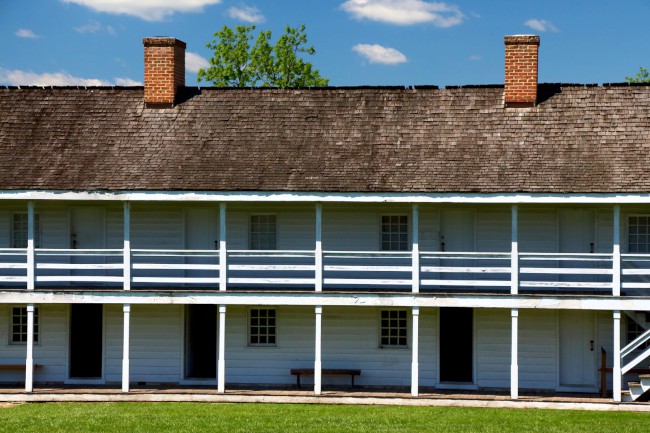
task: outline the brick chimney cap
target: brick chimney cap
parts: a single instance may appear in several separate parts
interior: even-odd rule
[[[158,46],[165,47],[175,47],[177,46],[182,48],[186,48],[186,43],[178,39],[171,37],[164,37],[158,36],[156,37],[147,37],[143,38],[143,45],[146,47]]]
[[[508,35],[504,37],[504,41],[506,45],[540,45],[540,37],[537,35]]]

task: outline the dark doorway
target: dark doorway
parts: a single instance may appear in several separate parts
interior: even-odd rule
[[[470,308],[440,308],[440,382],[473,382],[473,310]]]
[[[94,304],[72,304],[70,314],[70,378],[102,378],[103,321],[103,306]]]
[[[215,305],[190,305],[187,307],[186,326],[186,369],[185,374],[187,378],[213,379],[216,378],[217,338],[216,311],[217,309]]]

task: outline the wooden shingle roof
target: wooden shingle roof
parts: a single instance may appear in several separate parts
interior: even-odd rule
[[[182,89],[182,102],[172,109],[144,109],[143,88],[0,88],[0,190],[114,190],[369,192],[428,192],[625,193],[650,192],[650,86],[606,86],[540,85],[540,103],[530,109],[503,109],[503,87],[421,88],[337,88],[284,90],[262,89]]]

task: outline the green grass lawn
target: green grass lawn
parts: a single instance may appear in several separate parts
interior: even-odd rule
[[[0,431],[19,432],[190,432],[208,431],[215,432],[371,432],[375,433],[406,432],[582,432],[635,432],[648,431],[649,413],[601,412],[507,409],[445,408],[379,406],[362,406],[246,404],[160,403],[46,403],[42,404],[26,404],[0,408]]]

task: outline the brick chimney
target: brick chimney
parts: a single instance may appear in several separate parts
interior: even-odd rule
[[[149,37],[143,38],[144,52],[144,63],[145,103],[147,108],[172,108],[176,100],[178,86],[185,86],[185,53],[186,43],[177,39],[169,37]]]
[[[513,35],[504,37],[505,47],[505,103],[506,107],[531,107],[535,106],[537,98],[538,72],[538,50],[540,42],[539,36],[533,35]]]

